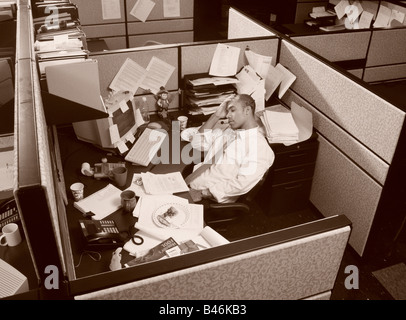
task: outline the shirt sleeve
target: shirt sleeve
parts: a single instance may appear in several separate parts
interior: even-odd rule
[[[233,165],[238,172],[237,177],[233,176],[230,176],[230,179],[226,179],[219,183],[212,185],[209,189],[216,201],[220,203],[230,202],[233,201],[229,198],[235,198],[248,192],[258,183],[269,167],[268,163],[262,162],[249,161],[246,168],[250,168],[250,166],[255,166],[255,171],[250,174],[246,174],[244,170],[241,170],[237,165]],[[233,172],[227,167],[227,171]],[[230,166],[231,164],[226,165]]]

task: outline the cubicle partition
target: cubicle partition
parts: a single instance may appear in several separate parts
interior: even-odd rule
[[[310,200],[323,215],[328,216],[342,213],[349,217],[353,224],[353,231],[349,242],[359,255],[363,256],[377,214],[392,218],[399,219],[402,215],[403,201],[394,190],[392,201],[397,202],[399,210],[385,213],[383,191],[395,189],[395,184],[404,180],[404,172],[399,171],[395,173],[396,168],[393,164],[398,162],[401,150],[405,147],[399,141],[404,134],[405,120],[405,112],[368,90],[367,85],[357,81],[330,66],[327,61],[311,54],[291,41],[283,40],[281,46],[280,62],[296,75],[297,79],[283,99],[288,105],[293,101],[313,112],[314,125],[318,132],[320,143]]]
[[[31,13],[29,0],[19,0],[18,35],[19,40],[16,70],[16,157],[17,165],[15,194],[41,289],[46,298],[67,298],[88,299],[92,298],[191,299],[329,299],[351,230],[351,222],[342,214],[233,242],[228,244],[167,259],[143,264],[124,269],[93,274],[91,269],[88,276],[80,277],[76,275],[65,208],[66,195],[56,132],[57,128],[46,124],[35,60],[32,49],[33,43],[31,32]],[[175,66],[177,70],[167,84],[170,90],[178,89],[183,74],[198,72],[207,72],[216,43],[196,43],[138,50],[127,50],[102,53],[91,56],[99,61],[101,90],[104,96],[107,92],[107,87],[125,59],[130,58],[145,66],[151,57],[156,56]],[[280,40],[274,36],[262,39],[228,40],[222,43],[238,46],[243,50],[248,46],[259,53],[277,56]],[[56,283],[45,285],[47,276],[51,276]],[[242,67],[245,63],[242,57],[239,63]],[[142,91],[136,95],[143,95]]]
[[[403,23],[391,27],[385,28],[354,29],[335,32],[316,32],[313,34],[294,34],[290,36],[293,40],[339,66],[347,70],[354,75],[368,83],[376,83],[386,81],[404,80],[406,76],[406,18]],[[385,1],[381,1],[375,4],[373,8],[366,8],[371,12],[375,12],[375,17],[379,6],[385,6],[391,10],[393,9],[405,14],[406,12],[406,5],[398,5]]]

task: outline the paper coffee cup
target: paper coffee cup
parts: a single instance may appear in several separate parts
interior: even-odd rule
[[[180,123],[180,129],[182,132],[185,128],[186,130],[187,125],[188,117],[184,116],[180,116],[177,118]]]
[[[73,184],[70,186],[70,189],[72,193],[74,200],[77,201],[82,200],[84,196],[84,186],[82,183],[78,182]]]

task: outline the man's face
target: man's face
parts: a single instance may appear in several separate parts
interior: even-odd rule
[[[228,103],[227,108],[227,117],[230,127],[234,130],[236,130],[242,128],[249,116],[250,108],[247,106],[242,106],[242,103],[237,99],[233,99]]]

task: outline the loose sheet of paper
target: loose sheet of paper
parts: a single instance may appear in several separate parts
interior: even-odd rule
[[[144,187],[147,193],[155,195],[160,194],[170,194],[182,192],[187,192],[189,189],[185,182],[185,181],[180,172],[176,172],[165,174],[153,174],[149,172],[141,173],[141,175]]]
[[[214,76],[234,76],[237,72],[238,62],[239,60],[240,48],[227,45],[223,44],[217,44],[216,50],[212,59],[210,68],[209,75]]]
[[[346,8],[350,5],[348,0],[343,0],[339,2],[334,8],[338,19],[341,19],[346,13]]]
[[[268,100],[278,87],[280,84],[282,80],[282,75],[275,67],[271,66],[269,67],[268,73],[265,79],[265,100]]]
[[[158,58],[154,56],[150,61],[146,69],[147,72],[143,80],[140,85],[143,89],[150,90],[155,94],[157,94],[161,86],[165,86],[170,78],[175,69],[175,67]]]
[[[13,188],[14,182],[14,153],[13,149],[8,151],[4,151],[0,152],[0,190],[8,190]]]
[[[279,62],[276,67],[276,68],[282,75],[282,80],[279,89],[278,97],[281,98],[282,98],[285,93],[288,89],[293,83],[296,79],[296,76],[287,69],[282,65]]]
[[[392,12],[390,8],[380,5],[378,14],[373,26],[373,27],[377,28],[381,27],[384,28],[388,27],[390,20],[390,19]]]
[[[164,0],[163,3],[163,13],[164,17],[168,18],[171,17],[179,17],[180,15],[180,0]]]
[[[118,92],[119,90],[128,91],[135,93],[146,75],[146,70],[137,63],[128,57],[123,64],[110,85],[111,89]]]
[[[361,15],[359,21],[359,28],[362,29],[366,28],[370,28],[372,20],[374,15],[373,14],[369,12],[364,10]]]
[[[156,3],[150,0],[138,0],[130,12],[131,15],[143,22],[145,22],[150,14]]]
[[[254,70],[250,65],[248,65],[243,67],[243,68],[236,76],[239,81],[236,85],[237,91],[240,94],[247,94],[251,96],[255,101],[256,106],[255,111],[257,112],[263,110],[265,107],[265,85],[264,81]]]
[[[258,54],[250,50],[245,50],[245,54],[249,64],[258,74],[260,76],[264,79],[265,79],[267,75],[272,62],[272,57],[270,56],[266,56]]]
[[[102,2],[102,14],[103,20],[116,19],[121,19],[121,13],[120,0],[101,0]]]

